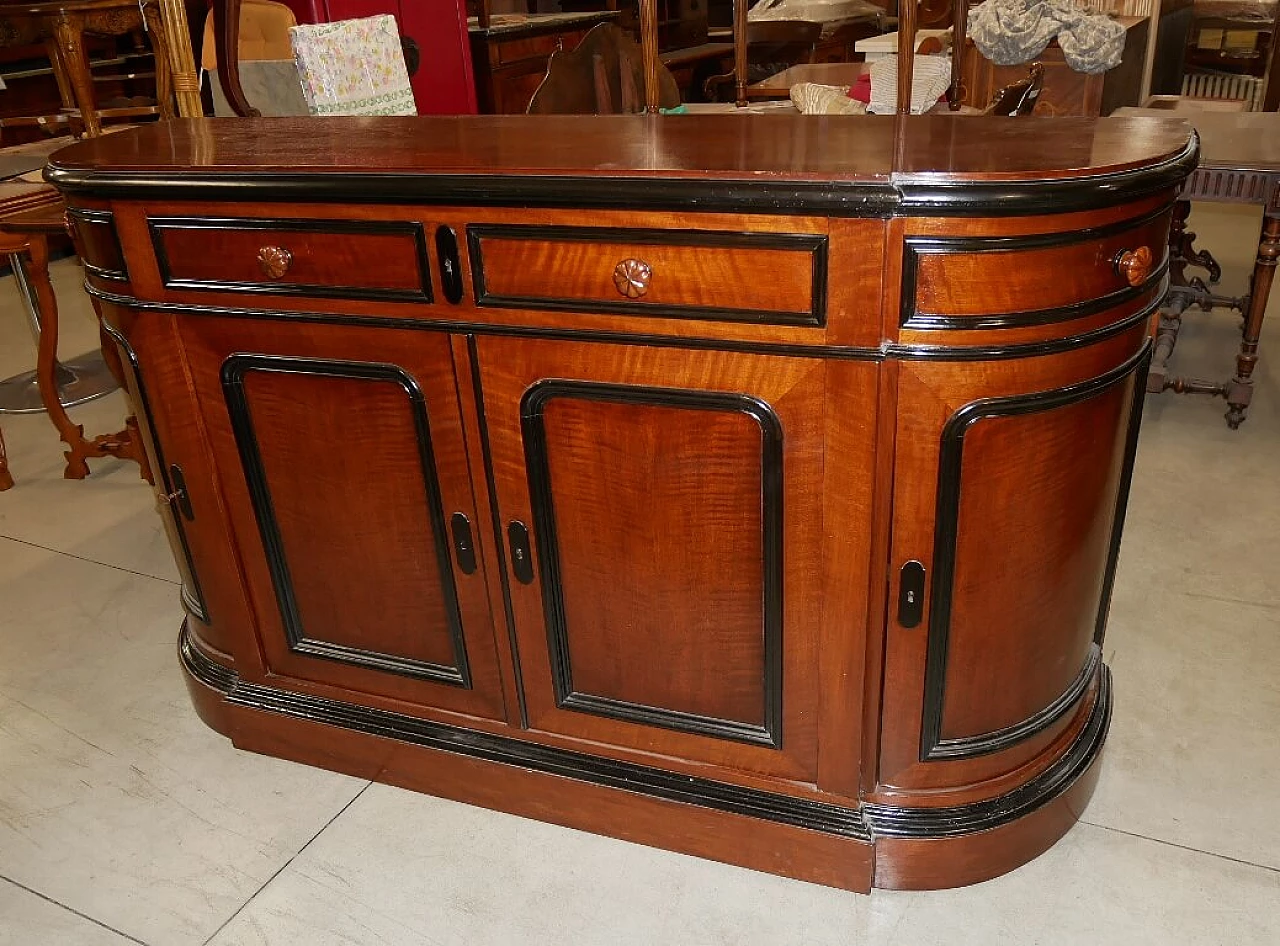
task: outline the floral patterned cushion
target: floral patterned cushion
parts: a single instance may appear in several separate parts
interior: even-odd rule
[[[305,98],[312,115],[414,115],[416,110],[394,16],[381,15],[366,18],[292,27],[289,32]]]

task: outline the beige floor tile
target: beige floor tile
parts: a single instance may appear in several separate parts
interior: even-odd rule
[[[557,827],[374,784],[214,939],[209,946],[322,946],[390,944],[397,946],[480,946],[484,944],[708,944],[749,943],[818,946],[886,942],[906,902],[856,895]]]
[[[1050,851],[1014,872],[983,884],[952,891],[876,894],[872,897],[906,904],[903,916],[884,946],[1229,946],[1271,946],[1280,941],[1280,873],[1087,825],[1079,825]]]
[[[108,459],[90,461],[91,476],[83,481],[62,480],[64,446],[46,415],[0,415],[15,488],[0,494],[0,535],[13,538],[161,578],[176,580],[177,574],[161,525],[153,510],[154,500],[135,463]],[[99,340],[91,305],[81,286],[82,272],[75,259],[54,262],[51,272],[59,302],[62,354],[72,356],[95,349]],[[0,280],[0,379],[34,367],[35,350],[12,276]],[[129,411],[123,392],[118,392],[70,409],[69,416],[90,436],[120,430]]]
[[[0,878],[0,946],[102,946],[127,946],[137,940],[131,940]]]
[[[1172,592],[1154,595],[1123,585],[1116,596],[1106,649],[1115,680],[1116,707],[1098,791],[1084,818],[1091,822],[1280,868],[1280,755],[1276,751],[1276,726],[1280,718],[1280,606],[1245,604]]]
[[[174,644],[180,613],[175,585],[0,539],[0,760],[0,874],[155,946],[201,943],[364,786],[360,781],[237,751],[201,723],[191,711],[176,662]]]

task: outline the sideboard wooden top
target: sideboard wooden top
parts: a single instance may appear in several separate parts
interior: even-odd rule
[[[709,182],[743,193],[747,182],[780,210],[799,208],[836,210],[842,202],[900,201],[912,184],[989,186],[997,182],[1038,180],[1067,182],[1168,169],[1181,176],[1195,159],[1195,139],[1185,123],[1061,118],[1008,119],[962,116],[828,118],[785,115],[725,115],[690,117],[604,116],[477,116],[462,118],[309,118],[180,120],[146,125],[128,132],[81,142],[53,155],[48,176],[63,189],[154,195],[201,186],[234,190],[241,200],[255,183],[276,193],[254,195],[264,199],[327,196],[317,192],[327,178],[335,199],[389,199],[393,188],[401,198],[444,196],[437,185],[444,178],[466,179],[475,193],[451,194],[452,199],[510,199],[511,179],[569,179],[608,190],[599,195],[625,205],[631,197],[656,199],[654,187],[664,181],[676,185],[662,200],[692,200]]]

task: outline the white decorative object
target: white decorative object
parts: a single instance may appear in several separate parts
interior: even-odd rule
[[[415,115],[416,107],[408,76],[395,18],[389,14],[322,24],[291,27],[289,32],[305,98],[312,115]]]

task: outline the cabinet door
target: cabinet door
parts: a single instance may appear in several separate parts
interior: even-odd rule
[[[820,604],[824,365],[819,360],[484,337],[475,344],[488,433],[528,722],[533,729],[812,782],[816,768],[817,651]]]
[[[263,673],[342,689],[341,698],[362,694],[491,717],[503,716],[503,702],[484,576],[474,545],[475,503],[467,465],[448,336],[365,327],[309,326],[279,322],[211,319],[188,320],[182,328],[258,620]]]
[[[886,649],[886,677],[896,684],[884,693],[881,783],[901,789],[935,789],[997,779],[1030,762],[1085,721],[1102,676],[1101,647],[1139,421],[1145,369],[1144,325],[1109,341],[1060,356],[991,363],[978,372],[966,363],[903,363],[900,373],[891,563],[893,602]]]

